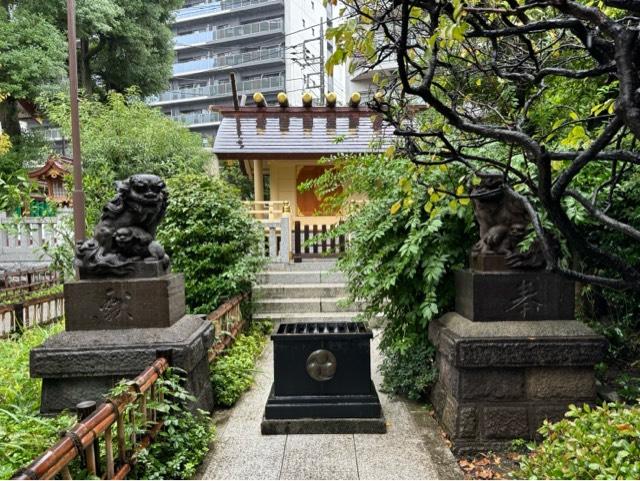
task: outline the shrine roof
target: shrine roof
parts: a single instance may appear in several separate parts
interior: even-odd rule
[[[44,165],[28,172],[28,176],[31,178],[42,178],[51,177],[55,178],[61,175],[63,175],[71,171],[72,167],[72,159],[58,155],[50,155],[47,159]]]
[[[232,107],[223,107],[218,109],[223,118],[215,139],[213,151],[221,160],[281,159],[318,159],[325,156],[346,153],[355,154],[384,151],[393,141],[393,127],[385,123],[380,115],[367,107],[241,107],[237,110]]]

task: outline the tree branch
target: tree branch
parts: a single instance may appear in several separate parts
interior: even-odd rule
[[[578,192],[573,190],[567,190],[566,194],[576,200],[594,217],[607,226],[620,232],[640,242],[640,231],[628,225],[608,216]]]

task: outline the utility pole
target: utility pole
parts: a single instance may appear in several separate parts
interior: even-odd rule
[[[69,59],[70,98],[71,116],[71,128],[73,159],[73,197],[74,238],[76,245],[82,242],[86,239],[85,216],[85,198],[83,190],[82,164],[81,160],[79,114],[78,95],[78,80],[76,38],[75,5],[75,0],[67,0],[68,53]]]
[[[304,80],[304,89],[309,90],[317,88],[315,80],[313,82],[313,87],[310,86],[309,79],[313,76],[319,76],[319,100],[323,106],[325,102],[325,92],[326,88],[325,79],[325,51],[324,18],[321,18],[319,25],[319,36],[304,40],[299,46],[301,45],[302,49],[302,60],[304,64],[300,61],[296,61],[301,68]],[[320,41],[318,56],[307,56],[307,43],[310,43]],[[319,67],[318,72],[305,73],[305,68],[319,63]]]
[[[319,51],[320,53],[320,101],[321,105],[325,105],[325,50],[324,27],[324,18],[321,18],[319,35],[320,47]]]

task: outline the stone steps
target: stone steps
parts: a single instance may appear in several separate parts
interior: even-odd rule
[[[266,299],[254,300],[255,313],[293,313],[308,312],[325,313],[358,312],[362,311],[363,305],[359,303],[355,303],[350,305],[342,305],[347,299],[342,297],[324,298],[311,297],[309,298],[297,298],[289,299],[285,298],[279,299]]]
[[[336,264],[335,259],[318,259],[316,260],[305,260],[304,262],[296,263],[271,263],[267,268],[267,272],[298,272],[321,271],[328,272],[335,268]]]
[[[345,276],[337,270],[335,260],[321,259],[289,264],[272,264],[263,272],[259,274],[253,288],[254,318],[269,320],[275,323],[282,322],[302,322],[307,321],[330,322],[344,322],[353,321],[363,308],[363,303],[357,302],[347,305],[348,291]]]
[[[340,272],[324,271],[319,270],[317,271],[268,271],[258,274],[257,279],[257,284],[261,285],[266,284],[305,284],[340,283],[344,284],[346,281],[345,275]]]
[[[254,286],[253,291],[255,301],[264,300],[287,299],[298,298],[326,298],[347,297],[347,289],[344,283],[337,284],[321,283],[316,284],[306,283],[301,284],[267,284]]]
[[[359,313],[357,312],[298,312],[294,313],[280,312],[274,313],[262,312],[253,315],[254,319],[263,320],[268,320],[274,323],[316,322],[350,322],[354,320]]]

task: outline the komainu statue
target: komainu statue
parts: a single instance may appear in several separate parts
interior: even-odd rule
[[[527,252],[520,252],[519,244],[529,232],[530,218],[522,202],[516,198],[506,195],[503,174],[496,172],[477,173],[481,180],[480,184],[473,188],[470,195],[473,201],[475,216],[479,225],[480,239],[473,247],[471,257],[472,267],[481,270],[539,269],[544,267],[545,263],[540,244],[536,241]]]
[[[94,237],[77,246],[75,263],[79,269],[81,278],[110,277],[149,277],[162,275],[168,272],[170,261],[163,248],[155,239],[157,228],[165,213],[168,199],[168,193],[164,182],[159,176],[148,174],[136,174],[125,180],[116,182],[117,195],[104,206],[101,218],[94,230]]]

